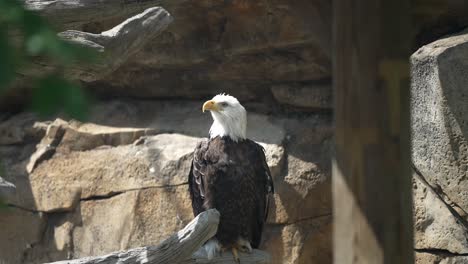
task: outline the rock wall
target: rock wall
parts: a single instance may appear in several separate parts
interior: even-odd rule
[[[468,90],[466,85],[468,81],[468,36],[467,31],[441,39],[422,47],[411,56],[412,72],[411,124],[412,132],[412,157],[415,169],[414,190],[415,243],[417,263],[468,263],[468,111]]]
[[[174,20],[167,30],[149,43],[115,72],[98,81],[84,84],[87,90],[99,98],[87,123],[51,118],[40,120],[28,113],[0,116],[0,156],[5,168],[4,178],[17,186],[16,195],[8,198],[9,207],[0,218],[0,225],[10,227],[0,230],[0,252],[0,263],[35,263],[100,254],[138,246],[156,244],[192,219],[187,187],[187,176],[192,152],[197,141],[206,136],[211,122],[210,115],[202,115],[200,108],[203,101],[220,92],[230,93],[238,98],[249,111],[249,137],[262,143],[267,151],[268,161],[274,177],[276,191],[262,245],[273,257],[274,263],[331,263],[331,198],[330,189],[331,121],[331,56],[330,51],[331,3],[325,0],[223,1],[160,1],[161,5],[170,12]],[[38,6],[60,30],[73,29],[97,33],[111,28],[127,18],[130,12],[139,13],[137,1],[126,1],[132,8],[125,10],[114,4],[115,12],[106,9],[102,19],[94,15],[89,22],[69,18],[61,13],[73,15],[69,8],[78,8],[78,12],[96,12],[86,7],[48,5],[45,1],[27,1],[29,5]]]
[[[331,2],[326,0],[220,1],[164,1],[160,2],[175,18],[167,31],[153,40],[115,72],[99,81],[84,84],[87,89],[99,98],[87,123],[52,118],[42,120],[29,113],[0,113],[0,159],[3,165],[2,177],[16,185],[16,193],[5,196],[9,206],[0,215],[0,233],[0,263],[35,263],[102,254],[112,251],[157,243],[192,219],[186,179],[191,155],[196,142],[206,135],[212,119],[199,112],[202,101],[220,92],[227,92],[239,98],[249,111],[249,136],[265,146],[277,190],[261,247],[272,254],[274,263],[331,263],[331,225],[330,160],[332,140],[331,107]],[[438,40],[421,48],[412,57],[412,120],[413,138],[415,246],[417,263],[468,263],[467,206],[467,96],[465,87],[467,63],[466,34]],[[466,25],[466,2],[458,0],[450,0],[448,9],[438,15],[417,13],[418,26],[415,43],[418,47]],[[139,10],[137,1],[127,1],[132,8],[118,7],[120,11],[106,10],[104,18],[93,16],[89,21],[63,20],[71,11],[52,21],[58,28],[98,32],[111,28]],[[24,99],[23,93],[2,101],[2,106],[13,107]]]
[[[181,228],[193,218],[188,193],[187,178],[194,146],[206,134],[211,122],[210,114],[203,115],[199,109],[203,101],[167,101],[115,100],[100,103],[94,106],[91,121],[87,123],[60,120],[39,122],[31,115],[25,113],[13,116],[0,124],[1,143],[0,151],[6,170],[5,179],[17,185],[16,195],[8,200],[11,207],[0,216],[0,225],[9,227],[0,230],[0,245],[1,259],[7,263],[39,263],[56,260],[104,254],[112,251],[147,245],[156,244],[173,232]],[[263,144],[274,179],[276,193],[261,247],[273,255],[274,263],[331,263],[331,242],[330,169],[331,123],[328,115],[304,115],[295,117],[273,116],[250,113],[248,136]]]

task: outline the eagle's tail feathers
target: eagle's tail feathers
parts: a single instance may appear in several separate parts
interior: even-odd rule
[[[203,246],[207,254],[207,258],[210,260],[219,255],[221,251],[221,246],[218,240],[214,238],[213,238],[206,242],[204,246]]]

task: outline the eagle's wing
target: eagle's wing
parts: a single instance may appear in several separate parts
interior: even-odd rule
[[[257,201],[258,205],[256,222],[254,224],[252,244],[254,248],[258,247],[261,241],[261,236],[263,228],[268,216],[270,203],[274,192],[274,188],[273,181],[269,167],[266,160],[264,148],[260,144],[254,143],[256,146],[256,151],[255,155],[258,157],[255,159],[260,161],[256,169],[256,176],[260,185],[258,186]]]
[[[195,216],[204,211],[205,211],[203,206],[205,198],[205,183],[206,181],[205,177],[206,171],[206,161],[204,160],[204,156],[207,149],[207,141],[202,141],[197,144],[194,153],[191,168],[189,174],[188,180],[189,184],[189,189],[192,205],[193,212]]]
[[[264,172],[266,176],[266,194],[265,192],[266,199],[265,208],[264,213],[265,211],[264,217],[264,221],[266,221],[268,216],[269,210],[269,206],[271,197],[274,193],[274,186],[273,181],[269,167],[267,163],[265,153],[265,149],[261,146],[260,146],[262,150],[261,154],[262,158],[262,167]]]

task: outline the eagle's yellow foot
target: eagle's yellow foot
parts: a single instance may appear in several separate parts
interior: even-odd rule
[[[240,259],[238,253],[238,251],[236,247],[232,247],[232,253],[234,257],[235,262],[239,264],[240,264]]]

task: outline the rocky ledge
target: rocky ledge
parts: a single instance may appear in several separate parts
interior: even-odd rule
[[[0,219],[0,224],[9,228],[0,230],[0,236],[8,238],[0,240],[0,251],[8,263],[36,263],[101,254],[139,246],[156,244],[193,219],[187,183],[187,178],[195,145],[208,131],[212,118],[197,111],[202,102],[190,101],[111,101],[95,105],[90,123],[82,123],[71,120],[38,121],[32,115],[22,114],[11,117],[0,125],[1,138],[0,153],[6,168],[5,178],[17,186],[17,192],[7,200],[11,207]],[[274,117],[252,113],[249,117],[249,136],[263,145],[274,178],[276,193],[263,241],[262,248],[271,253],[276,263],[329,263],[331,259],[331,243],[330,166],[329,162],[331,135],[330,120],[325,116],[315,115],[292,117]]]

